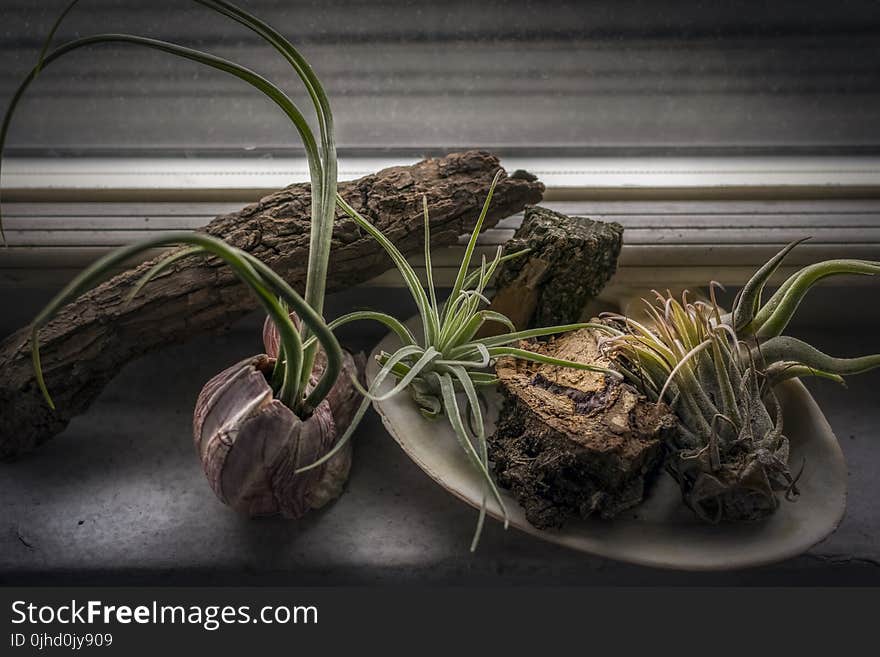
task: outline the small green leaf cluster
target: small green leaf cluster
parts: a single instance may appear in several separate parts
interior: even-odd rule
[[[431,419],[445,415],[472,466],[483,478],[486,490],[471,548],[476,548],[485,518],[487,497],[491,496],[499,506],[507,524],[507,510],[490,472],[480,389],[497,384],[495,374],[488,370],[495,359],[506,356],[555,365],[602,372],[618,378],[617,372],[591,364],[557,359],[516,346],[521,341],[593,326],[581,323],[519,331],[505,315],[483,307],[490,302],[484,293],[499,265],[507,259],[524,256],[525,250],[504,257],[500,246],[491,262],[484,257],[478,267],[471,266],[478,236],[485,220],[495,188],[501,175],[500,170],[494,179],[469,239],[450,294],[443,304],[438,303],[432,271],[428,201],[423,201],[424,229],[424,255],[427,281],[424,286],[413,267],[391,241],[343,199],[337,195],[337,204],[362,229],[382,245],[398,269],[419,311],[420,329],[418,337],[396,318],[378,312],[353,312],[330,323],[331,328],[359,320],[381,321],[400,338],[401,347],[393,353],[382,353],[379,358],[381,368],[369,387],[353,424],[357,423],[371,402],[384,400],[408,388],[424,416]],[[503,333],[489,337],[477,337],[483,325],[491,321],[506,328]],[[331,451],[314,464],[319,465],[330,458],[351,437],[351,427]],[[390,376],[396,381],[388,390],[379,391]]]

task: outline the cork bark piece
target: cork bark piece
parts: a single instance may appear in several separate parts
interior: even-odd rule
[[[499,271],[496,283],[496,293],[492,301],[493,309],[508,316],[519,329],[577,322],[587,302],[598,294],[615,273],[622,243],[623,227],[618,224],[598,221],[583,217],[569,216],[540,207],[526,207],[522,225],[504,247],[505,255],[528,248],[530,253],[506,262]]]
[[[540,528],[558,528],[571,516],[611,518],[641,502],[662,461],[664,441],[676,427],[675,417],[663,406],[657,406],[620,379],[601,373],[503,358],[496,367],[505,398],[495,434],[490,439],[491,456],[499,483],[510,490],[524,508],[529,522]],[[605,366],[610,363],[600,352],[597,331],[582,329],[542,343],[529,343],[527,348],[553,357]]]

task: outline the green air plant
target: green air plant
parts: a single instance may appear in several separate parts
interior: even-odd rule
[[[773,387],[789,378],[818,375],[842,383],[843,377],[880,367],[880,354],[854,358],[834,358],[801,341],[782,334],[808,290],[821,279],[838,274],[880,274],[880,263],[858,260],[832,260],[810,265],[793,274],[765,303],[762,299],[763,288],[787,255],[799,242],[791,243],[756,272],[735,300],[732,312],[723,314],[716,301],[716,282],[710,286],[710,301],[689,301],[685,291],[680,302],[671,295],[656,294],[656,303],[646,302],[650,321],[642,323],[615,313],[604,316],[609,325],[596,325],[608,335],[602,346],[628,378],[654,400],[663,400],[674,409],[680,425],[666,467],[680,485],[685,503],[704,521],[755,520],[772,513],[778,506],[778,491],[790,499],[796,498],[799,473],[794,473],[789,463],[789,444],[784,432],[781,408]]]
[[[259,297],[279,335],[272,352],[234,366],[207,384],[195,412],[195,438],[210,482],[223,500],[254,514],[277,511],[295,517],[321,496],[311,492],[305,502],[302,493],[328,469],[348,470],[325,459],[321,470],[306,475],[295,470],[324,455],[351,421],[350,403],[356,392],[354,362],[340,350],[335,337],[321,318],[335,210],[337,168],[332,115],[326,93],[308,63],[286,38],[256,17],[224,0],[194,0],[202,5],[252,30],[285,58],[303,84],[314,107],[321,140],[317,140],[300,109],[283,91],[264,77],[227,59],[168,42],[127,34],[101,34],[79,38],[51,50],[51,42],[64,17],[78,4],[75,0],[68,5],[51,30],[37,63],[15,92],[0,128],[0,153],[16,106],[41,71],[69,53],[100,44],[134,45],[158,50],[224,71],[253,86],[280,107],[289,118],[304,145],[311,181],[311,211],[310,248],[304,299],[300,297],[261,261],[216,239],[194,233],[162,236],[114,251],[79,275],[42,311],[32,324],[32,354],[37,381],[51,407],[52,402],[44,382],[39,355],[39,331],[62,305],[102,278],[109,269],[151,247],[187,244],[150,268],[131,294],[182,257],[202,252],[223,259]],[[246,428],[259,439],[241,441]],[[287,305],[295,313],[288,318]]]
[[[249,515],[281,514],[294,519],[338,496],[347,477],[351,453],[343,453],[308,475],[296,475],[295,468],[309,464],[334,446],[339,430],[350,422],[359,396],[351,381],[357,374],[353,358],[341,350],[335,336],[320,316],[288,284],[257,258],[217,238],[196,233],[169,233],[114,250],[79,274],[45,307],[32,323],[32,358],[37,381],[49,405],[54,405],[43,379],[38,340],[40,330],[63,305],[94,285],[112,268],[152,248],[187,245],[148,269],[127,296],[130,302],[145,283],[181,257],[201,255],[218,257],[256,294],[276,331],[285,361],[277,357],[278,346],[267,345],[267,352],[244,360],[216,375],[201,391],[194,414],[194,439],[206,476],[220,500]],[[322,349],[318,367],[313,370],[308,390],[299,384],[305,356],[298,323],[308,326]]]
[[[470,267],[478,236],[489,207],[500,172],[492,184],[468,243],[449,297],[444,304],[438,303],[432,271],[427,200],[424,204],[426,286],[422,284],[416,272],[403,255],[382,233],[338,195],[337,202],[340,208],[385,248],[399,270],[418,308],[421,324],[418,337],[397,319],[383,313],[359,311],[341,317],[329,324],[333,327],[359,320],[374,320],[384,323],[400,340],[402,345],[395,353],[383,353],[378,357],[381,368],[367,390],[363,390],[364,400],[355,416],[355,423],[364,414],[371,400],[384,400],[408,388],[423,415],[430,419],[445,416],[472,465],[484,480],[486,491],[471,549],[475,549],[484,523],[487,497],[491,495],[502,510],[507,526],[507,513],[498,489],[490,474],[481,403],[481,389],[498,383],[494,373],[486,370],[496,358],[508,356],[574,368],[600,371],[620,376],[605,368],[548,357],[513,345],[519,341],[578,329],[587,325],[575,324],[519,331],[505,315],[481,307],[488,302],[485,291],[497,267],[507,259],[522,255],[525,251],[502,257],[500,247],[491,263],[484,257],[478,267]],[[508,331],[496,336],[477,339],[478,330],[488,321],[503,325]],[[351,433],[347,431],[335,448],[314,464],[319,465],[343,448]],[[380,392],[380,388],[391,375],[397,382],[387,390]]]
[[[298,50],[274,28],[247,12],[224,0],[193,0],[235,21],[254,32],[281,54],[288,62],[303,84],[315,109],[320,137],[319,143],[300,109],[278,86],[253,71],[233,62],[214,55],[160,40],[127,34],[99,34],[76,39],[49,51],[49,45],[64,18],[80,0],[73,0],[52,27],[36,65],[25,78],[14,94],[0,128],[0,153],[3,148],[14,111],[26,91],[42,70],[65,55],[83,48],[104,44],[133,45],[157,50],[199,63],[230,74],[253,86],[281,108],[294,126],[303,144],[308,164],[311,184],[312,224],[310,236],[310,251],[305,299],[316,312],[322,313],[335,209],[337,162],[332,112],[328,97],[314,71]],[[315,359],[315,346],[305,354],[306,366]],[[303,380],[307,380],[309,368],[305,367]]]

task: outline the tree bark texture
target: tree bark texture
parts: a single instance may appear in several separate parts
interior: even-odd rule
[[[525,212],[524,222],[504,247],[505,255],[529,248],[528,254],[506,262],[499,271],[491,308],[508,316],[518,328],[540,327],[578,322],[586,303],[598,294],[615,273],[622,242],[623,227],[616,223],[606,223],[583,217],[569,216],[540,207],[528,207]]]
[[[41,396],[30,364],[29,328],[18,330],[0,345],[0,458],[10,458],[29,450],[61,431],[72,417],[84,411],[106,385],[127,362],[166,345],[183,342],[196,335],[223,329],[258,305],[254,296],[219,260],[190,255],[174,264],[166,273],[149,282],[134,301],[125,307],[125,295],[155,261],[144,263],[110,279],[67,306],[40,334],[43,370],[58,411],[51,411]],[[342,196],[381,230],[404,254],[419,254],[423,248],[422,195],[428,196],[433,245],[453,245],[461,234],[472,229],[500,161],[486,152],[470,151],[385,170],[338,186]],[[300,291],[304,288],[308,255],[310,214],[310,187],[299,183],[272,194],[238,212],[215,218],[203,230],[257,256]],[[336,215],[327,290],[336,290],[369,280],[393,266],[383,249],[348,218]],[[485,225],[489,226],[541,199],[544,186],[528,176],[511,176],[499,181]]]
[[[510,489],[524,508],[528,521],[539,528],[558,528],[571,516],[610,518],[641,502],[663,459],[664,441],[677,426],[674,417],[665,406],[651,403],[633,387],[602,372],[586,371],[507,358],[499,360],[496,368],[506,399],[489,446],[499,484]],[[611,363],[600,351],[597,331],[582,329],[542,343],[529,343],[526,348],[558,358],[608,367]]]

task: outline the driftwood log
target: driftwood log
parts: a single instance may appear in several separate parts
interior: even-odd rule
[[[492,300],[492,309],[508,316],[519,329],[574,323],[579,321],[585,305],[600,292],[615,273],[622,243],[623,227],[619,224],[596,221],[585,217],[568,216],[542,207],[528,207],[525,212],[524,221],[504,247],[504,253],[509,254],[528,248],[530,253],[503,263],[496,281],[496,292]]]
[[[676,428],[676,420],[666,407],[650,402],[631,385],[602,373],[509,359],[500,360],[496,368],[506,399],[489,446],[499,484],[511,490],[523,507],[530,523],[540,528],[558,528],[571,516],[610,518],[641,502],[663,459],[665,441]],[[609,367],[611,362],[600,352],[597,331],[582,329],[545,342],[527,344],[528,348],[557,358]]]
[[[140,355],[200,334],[224,328],[257,306],[254,296],[215,260],[187,256],[178,262],[164,275],[150,282],[130,305],[124,306],[125,295],[151,264],[146,262],[109,280],[65,308],[40,334],[44,373],[58,410],[54,413],[40,396],[31,366],[28,328],[13,333],[0,346],[0,458],[11,458],[29,450],[61,431],[72,417],[84,411],[123,366]],[[454,244],[461,233],[471,230],[499,164],[498,158],[486,152],[472,151],[393,168],[338,186],[343,197],[387,235],[405,253],[415,254],[423,250],[422,194],[429,199],[432,242],[438,246]],[[213,219],[203,230],[257,256],[299,290],[304,289],[309,239],[310,194],[308,184],[297,184],[281,190],[238,212]],[[337,215],[327,289],[332,291],[363,282],[393,266],[380,245],[359,230],[351,220]],[[504,177],[498,185],[485,223],[487,227],[541,199],[544,186],[528,176]]]

